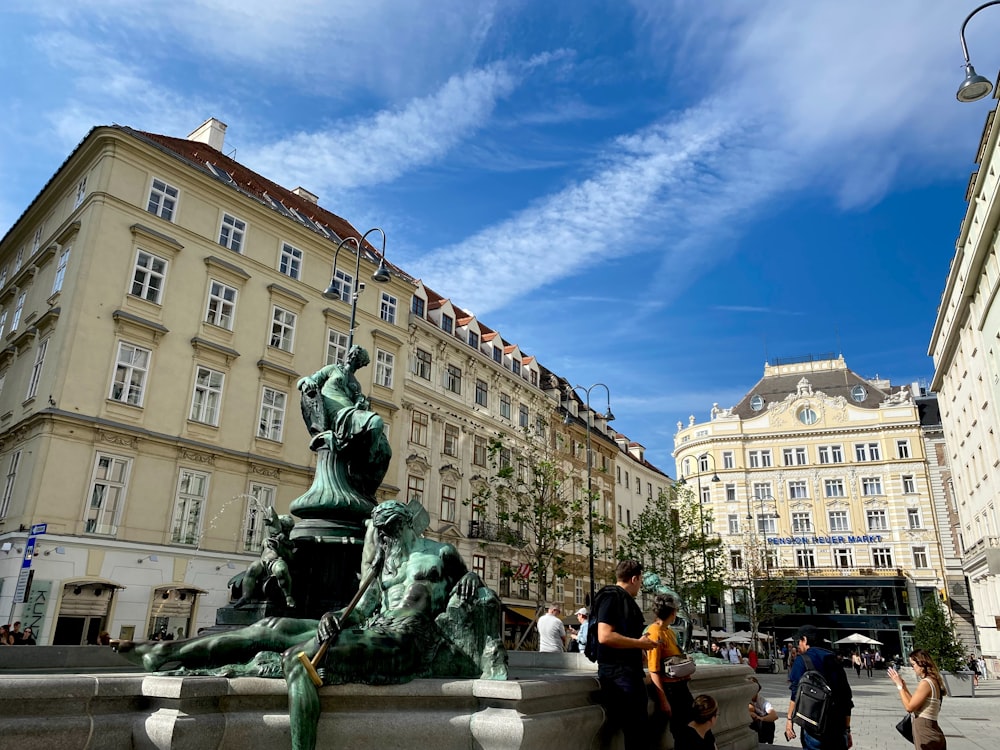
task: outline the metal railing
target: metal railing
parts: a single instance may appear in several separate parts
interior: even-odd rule
[[[523,547],[525,543],[524,539],[517,531],[493,522],[475,521],[469,521],[468,534],[469,539],[478,539],[503,543],[515,547]]]

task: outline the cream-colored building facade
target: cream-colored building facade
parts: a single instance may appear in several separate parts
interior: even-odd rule
[[[996,301],[1000,278],[1000,262],[997,257],[1000,204],[997,199],[1000,158],[995,108],[987,117],[975,158],[978,168],[970,178],[966,196],[969,205],[962,223],[928,349],[936,368],[931,388],[938,393],[944,435],[951,467],[951,484],[957,509],[957,528],[964,573],[969,582],[980,649],[985,656],[1000,657],[1000,492],[1000,437],[997,433],[1000,422],[1000,306]]]
[[[765,365],[763,378],[732,408],[713,407],[709,422],[678,424],[674,447],[677,470],[711,514],[710,533],[719,536],[734,586],[743,577],[751,559],[764,560],[771,570],[797,581],[797,601],[766,627],[784,638],[806,621],[845,635],[858,631],[882,641],[889,653],[905,653],[909,632],[923,596],[940,592],[945,579],[936,531],[934,496],[925,453],[920,417],[909,388],[859,377],[849,369],[841,356],[781,361]],[[734,616],[732,598],[711,625],[741,628],[747,624]]]
[[[468,564],[504,596],[511,628],[529,623],[537,592],[517,577],[520,551],[492,539],[488,511],[469,501],[490,477],[485,442],[499,434],[510,440],[544,439],[554,447],[574,493],[586,488],[586,410],[563,380],[484,324],[394,266],[388,283],[375,283],[381,234],[369,232],[360,262],[348,242],[336,262],[337,299],[325,298],[339,242],[363,234],[321,205],[304,187],[288,191],[223,155],[226,126],[213,118],[183,140],[111,125],[92,129],[0,242],[0,464],[6,483],[0,502],[0,612],[33,626],[40,643],[85,643],[106,629],[113,638],[144,638],[161,631],[183,637],[215,623],[215,611],[229,600],[228,581],[257,557],[262,537],[261,513],[269,505],[281,512],[310,485],[315,462],[299,412],[298,379],[342,358],[349,343],[352,283],[362,281],[353,341],[369,351],[372,363],[357,373],[363,389],[384,421],[394,456],[377,498],[419,498],[431,515],[430,536],[455,544]],[[594,513],[613,517],[616,442],[596,412],[589,420],[602,471],[592,474],[604,500]],[[584,603],[589,582],[586,547],[567,551],[578,561],[573,574],[544,593],[570,606]]]

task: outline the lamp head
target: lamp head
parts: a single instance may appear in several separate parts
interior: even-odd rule
[[[604,419],[609,422],[614,420],[615,417],[611,410],[610,405],[609,405],[604,416]]]
[[[971,102],[976,101],[985,97],[990,93],[993,87],[991,82],[983,76],[977,74],[972,64],[968,63],[965,65],[966,75],[956,94],[956,98],[962,102]]]
[[[372,276],[372,279],[377,282],[384,283],[389,281],[391,277],[390,273],[383,257],[381,258],[377,269]]]
[[[328,288],[323,293],[323,297],[329,299],[341,299],[340,286],[341,282],[335,278],[332,279]]]

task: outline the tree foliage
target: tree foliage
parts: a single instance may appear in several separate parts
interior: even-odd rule
[[[718,536],[706,534],[704,529],[711,526],[712,514],[709,508],[700,509],[694,493],[689,487],[675,485],[660,491],[655,499],[649,502],[627,530],[625,537],[621,540],[617,552],[618,559],[635,559],[641,562],[646,570],[656,574],[660,580],[678,593],[690,611],[694,602],[704,599],[706,595],[720,598],[726,586],[725,575],[725,563],[720,554],[722,541]]]
[[[518,550],[518,558],[532,567],[526,578],[536,584],[536,603],[541,607],[551,583],[582,569],[580,558],[572,554],[574,550],[587,552],[589,535],[587,491],[573,492],[574,483],[556,449],[557,436],[543,437],[525,431],[520,441],[499,435],[490,442],[488,455],[492,474],[468,502],[480,507],[483,517],[495,517],[498,533],[495,539]],[[596,548],[600,539],[612,528],[600,512],[600,505],[594,501],[593,530]]]
[[[940,670],[953,672],[964,668],[966,650],[956,631],[954,621],[945,610],[936,594],[930,594],[925,598],[923,610],[914,623],[913,640],[915,648],[923,649],[931,655]]]
[[[750,538],[744,548],[748,551],[743,562],[743,570],[733,571],[731,584],[734,589],[740,589],[747,593],[740,609],[748,616],[751,633],[758,633],[781,615],[779,609],[792,604],[796,598],[797,582],[793,579],[773,575],[774,571],[766,562],[766,558],[757,547],[754,539]]]

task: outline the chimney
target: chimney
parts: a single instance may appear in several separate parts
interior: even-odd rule
[[[292,190],[291,192],[309,202],[318,205],[319,198],[311,192],[300,186]]]
[[[225,133],[227,129],[226,124],[214,118],[210,118],[188,135],[187,139],[190,140],[204,143],[221,152],[223,148]]]

